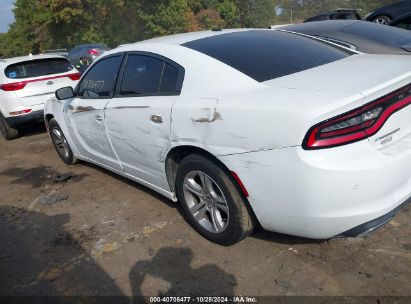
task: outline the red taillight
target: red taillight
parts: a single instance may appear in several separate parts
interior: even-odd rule
[[[80,73],[74,73],[72,74],[55,76],[43,78],[41,78],[25,81],[7,84],[0,85],[0,89],[4,91],[15,91],[23,89],[28,83],[31,83],[45,81],[50,80],[67,77],[74,81],[78,80],[82,77]]]
[[[26,109],[24,110],[12,112],[8,113],[12,116],[20,115],[29,113],[33,110],[31,109]]]
[[[4,91],[15,91],[23,89],[26,86],[27,82],[16,82],[18,83],[13,83],[0,85],[0,89]]]
[[[81,74],[79,73],[75,73],[73,74],[67,75],[71,80],[75,81],[80,79],[81,78]]]
[[[411,104],[411,84],[407,86],[352,111],[343,114],[336,117],[320,123],[311,128],[304,139],[303,148],[308,150],[335,147],[355,142],[372,136],[378,132],[393,113]]]
[[[100,54],[101,53],[97,50],[95,49],[91,49],[87,51],[88,53],[88,54],[96,56],[99,56]]]

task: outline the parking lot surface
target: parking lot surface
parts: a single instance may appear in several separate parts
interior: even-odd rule
[[[67,166],[58,158],[42,124],[25,130],[22,138],[8,142],[0,138],[0,295],[129,295],[137,296],[174,295],[179,296],[246,295],[250,296],[287,295],[411,296],[411,205],[406,206],[389,224],[364,237],[318,241],[297,238],[258,230],[255,234],[235,246],[224,247],[208,242],[193,230],[182,217],[178,205],[139,185],[95,166],[82,162],[74,166]]]

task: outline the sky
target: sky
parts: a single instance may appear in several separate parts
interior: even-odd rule
[[[14,16],[12,10],[14,6],[14,1],[16,0],[0,0],[0,32],[7,32],[9,28],[9,24],[13,22],[14,20]]]

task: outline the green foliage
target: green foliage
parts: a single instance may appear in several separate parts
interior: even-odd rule
[[[234,1],[228,0],[224,0],[218,3],[217,2],[216,8],[218,12],[219,12],[222,19],[226,22],[226,26],[230,28],[236,28],[241,26],[240,20],[239,9],[239,8]]]
[[[79,0],[15,0],[15,21],[8,32],[0,35],[0,57],[8,57],[38,53],[46,49],[69,48],[82,43],[104,43],[111,47],[115,47],[121,44],[133,42],[148,38],[184,32],[217,28],[256,27],[266,27],[273,24],[280,23],[298,22],[314,15],[327,12],[341,7],[362,9],[363,15],[378,7],[391,2],[394,0],[232,0]]]

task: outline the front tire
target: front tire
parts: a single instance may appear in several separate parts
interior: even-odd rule
[[[381,15],[376,17],[372,20],[372,22],[384,25],[388,25],[392,20],[391,18],[385,15]]]
[[[0,114],[0,132],[5,139],[7,140],[11,140],[15,139],[19,137],[19,134],[18,129],[11,127],[1,113]]]
[[[211,241],[221,245],[231,245],[240,241],[252,233],[254,224],[248,210],[246,200],[242,197],[233,181],[221,165],[201,155],[194,154],[188,156],[181,161],[176,178],[176,191],[184,213],[187,219],[190,223],[202,236]]]
[[[55,119],[51,119],[49,123],[49,133],[54,147],[60,157],[63,161],[65,163],[69,165],[74,165],[77,161],[59,125]]]

